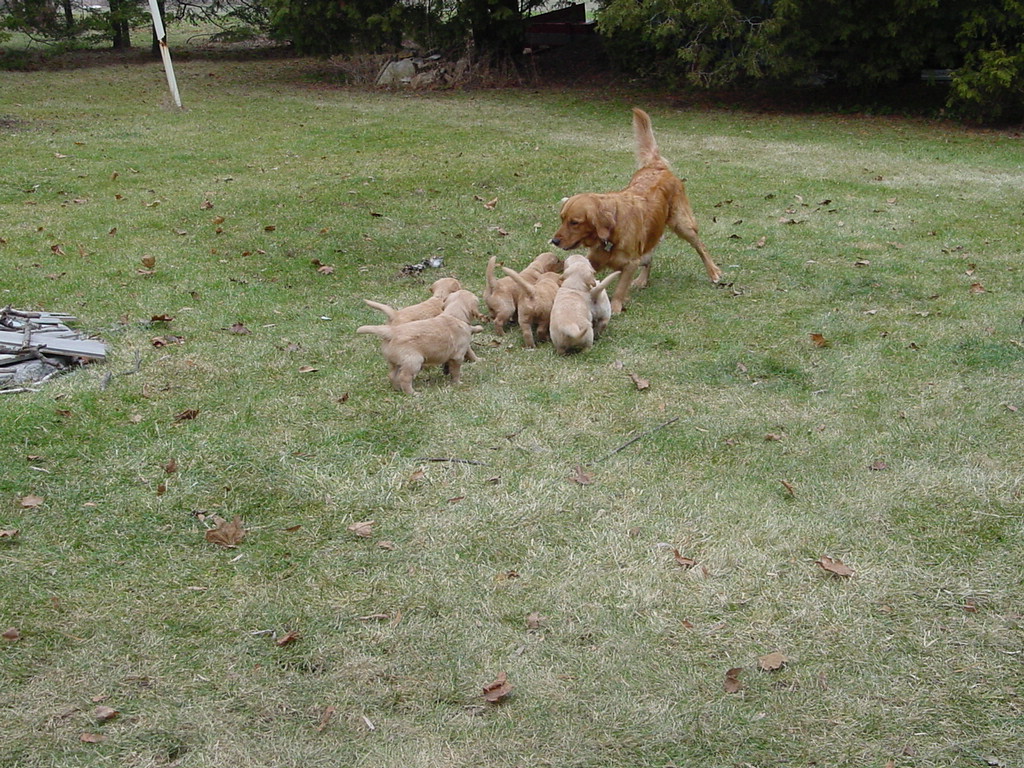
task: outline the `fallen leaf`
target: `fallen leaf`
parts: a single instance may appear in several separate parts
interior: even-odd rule
[[[408,478],[406,482],[409,483],[413,483],[418,482],[424,480],[426,474],[424,469],[418,467]]]
[[[316,367],[308,365],[303,365],[297,370],[301,374],[307,374],[319,371],[319,369]]]
[[[276,226],[272,225],[268,225],[264,227],[264,231],[269,232],[273,232],[276,230]]]
[[[386,540],[382,540],[377,542],[377,547],[383,550],[388,551],[395,551],[397,548],[394,542]]]
[[[207,199],[200,205],[200,210],[209,210],[213,208],[213,203]]]
[[[332,275],[335,271],[335,267],[332,265],[323,264],[317,268],[317,272],[322,275]]]
[[[29,494],[20,499],[20,506],[23,508],[37,508],[43,504],[44,500],[42,497],[34,494]]]
[[[507,681],[507,673],[502,671],[495,680],[483,688],[483,696],[484,700],[490,703],[495,704],[504,702],[510,695],[514,687]]]
[[[774,442],[783,440],[783,435],[778,433],[769,433],[765,435],[764,440],[766,442]]]
[[[780,480],[780,482],[783,486],[790,496],[795,497],[795,487],[790,483],[784,480]]]
[[[348,530],[357,536],[365,538],[370,538],[373,534],[373,526],[376,525],[376,521],[372,520],[355,522],[347,527]]]
[[[823,556],[814,562],[826,572],[838,577],[851,577],[855,575],[855,571],[840,560],[831,558],[827,556]]]
[[[498,202],[498,198],[496,197],[491,200],[484,203],[484,208],[490,210],[495,209]]]
[[[581,485],[588,485],[593,483],[594,478],[593,474],[586,471],[582,465],[577,465],[574,475],[570,476],[570,480]]]
[[[187,409],[178,413],[174,418],[174,422],[179,423],[181,422],[195,419],[199,414],[199,409]]]
[[[532,612],[526,616],[526,627],[531,630],[536,630],[540,628],[543,618],[538,612]]]
[[[239,322],[234,322],[230,327],[230,332],[234,334],[241,335],[247,335],[252,333],[243,323]]]
[[[225,548],[235,548],[246,537],[246,532],[242,525],[241,517],[236,515],[230,523],[218,517],[213,518],[217,524],[217,528],[206,530],[205,535],[206,541]]]
[[[810,333],[809,336],[811,340],[816,347],[823,348],[828,347],[830,343],[822,334],[818,333]]]
[[[730,694],[740,692],[743,686],[739,678],[743,671],[742,667],[728,669],[725,675],[723,687],[725,692]]]
[[[174,317],[166,313],[154,315],[151,318],[151,322],[159,322],[168,323],[173,321]]]
[[[102,734],[90,733],[82,733],[79,738],[81,742],[88,743],[100,743],[106,740],[106,736]]]
[[[970,287],[970,293],[977,294],[987,292],[981,283],[973,283]]]
[[[682,555],[677,548],[673,548],[673,554],[675,563],[687,570],[696,565],[696,561],[693,559]]]
[[[108,706],[98,706],[93,712],[93,717],[100,722],[105,722],[116,718],[120,713],[116,710]]]
[[[766,246],[767,240],[766,236],[761,236],[754,245],[758,248],[762,248]]]
[[[148,269],[154,269],[156,262],[156,257],[151,255],[144,255],[141,260],[141,264]]]
[[[650,381],[630,372],[629,377],[635,385],[637,390],[642,391],[648,389],[650,386]]]
[[[871,262],[868,260],[862,259],[854,262],[854,267],[863,267],[870,266]]]
[[[19,630],[14,627],[10,627],[0,635],[4,640],[11,642],[15,642],[21,640],[21,635]]]
[[[758,665],[761,670],[770,672],[777,671],[784,667],[789,661],[786,656],[779,652],[775,652],[759,658]]]
[[[867,467],[873,471],[883,471],[889,469],[888,465],[883,460],[878,460]]]
[[[293,630],[278,638],[274,642],[277,647],[284,647],[298,640],[300,636],[298,632]]]
[[[182,337],[173,335],[164,335],[166,336],[155,337],[150,340],[153,347],[160,348],[174,344],[183,344],[184,340]]]
[[[336,707],[332,706],[328,706],[321,717],[317,729],[318,732],[323,732],[336,713]]]
[[[19,531],[18,529],[0,529],[0,539],[8,538],[12,539],[18,535]]]
[[[178,468],[178,465],[176,459],[172,458],[163,466],[164,471],[168,474],[172,474],[176,472]]]

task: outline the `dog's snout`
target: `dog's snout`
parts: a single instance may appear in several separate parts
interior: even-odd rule
[[[557,237],[553,237],[550,241],[551,244],[557,247],[561,246],[561,239]]]

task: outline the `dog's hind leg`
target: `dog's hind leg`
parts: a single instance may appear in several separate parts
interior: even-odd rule
[[[673,211],[671,217],[667,223],[669,228],[681,238],[687,242],[696,250],[704,265],[707,273],[712,282],[717,283],[721,280],[722,272],[713,260],[699,236],[696,222],[691,212],[677,206]]]

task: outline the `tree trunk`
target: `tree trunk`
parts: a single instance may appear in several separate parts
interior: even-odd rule
[[[123,50],[131,48],[130,29],[127,18],[131,0],[110,0],[110,7],[109,16],[111,27],[112,47],[117,50]]]

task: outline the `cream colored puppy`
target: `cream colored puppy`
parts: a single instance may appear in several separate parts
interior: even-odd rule
[[[483,297],[493,319],[495,332],[499,335],[504,335],[505,325],[516,315],[518,302],[522,288],[510,277],[497,279],[495,275],[496,256],[492,256],[488,261],[486,272],[486,285]],[[539,255],[525,268],[519,273],[523,280],[529,283],[535,282],[543,272],[561,272],[562,262],[555,253],[546,252]]]
[[[445,305],[445,300],[452,294],[461,290],[461,284],[456,278],[441,278],[433,283],[430,289],[432,294],[431,298],[417,304],[400,309],[395,309],[389,305],[365,299],[365,303],[372,308],[382,312],[388,317],[388,323],[394,325],[434,317],[442,313]]]
[[[556,351],[561,354],[583,351],[592,347],[595,339],[594,316],[595,304],[600,302],[600,294],[606,292],[606,286],[620,274],[615,271],[599,283],[596,281],[594,269],[586,256],[576,254],[566,257],[562,284],[555,297],[550,316],[550,336]]]
[[[476,311],[476,297],[466,292],[472,299],[472,305],[460,291],[448,297],[452,301],[442,314],[435,317],[393,325],[360,326],[356,333],[372,334],[382,338],[381,352],[389,365],[388,377],[394,388],[412,395],[416,394],[412,384],[414,378],[425,366],[444,365],[454,385],[460,383],[462,362],[478,360],[471,347],[472,334],[482,331],[483,327],[470,325],[464,318]]]
[[[562,275],[554,272],[548,272],[540,275],[534,283],[529,283],[518,273],[504,266],[503,271],[519,285],[521,292],[517,305],[518,323],[522,332],[525,348],[534,349],[537,341],[545,341],[549,336],[549,329],[551,309],[562,280]]]

